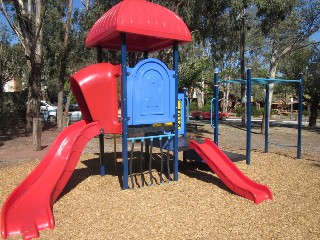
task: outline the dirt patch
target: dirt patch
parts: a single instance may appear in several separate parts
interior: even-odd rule
[[[229,191],[216,175],[205,164],[192,162],[184,164],[179,160],[179,181],[168,183],[168,175],[163,174],[164,183],[160,185],[159,166],[159,157],[155,157],[152,173],[155,186],[123,191],[120,184],[121,156],[121,137],[117,138],[118,159],[115,166],[113,158],[113,136],[107,136],[105,149],[108,166],[105,178],[99,176],[98,139],[92,139],[87,146],[71,178],[58,201],[54,204],[53,209],[56,225],[55,229],[41,232],[40,239],[214,239],[320,239],[320,207],[319,203],[320,191],[320,156],[319,149],[320,135],[318,129],[303,130],[302,160],[296,160],[296,149],[270,145],[268,154],[263,153],[264,137],[255,128],[252,137],[251,166],[245,165],[245,130],[238,126],[224,124],[220,126],[219,144],[220,148],[236,155],[239,159],[234,163],[252,179],[269,186],[273,192],[274,198],[258,205]],[[39,162],[40,156],[34,156],[17,153],[27,148],[29,136],[22,136],[4,141],[0,149],[0,173],[1,185],[0,204],[2,205],[8,195]],[[284,127],[270,127],[270,141],[296,145],[297,129]],[[212,129],[206,125],[189,133],[192,137],[213,139]],[[139,161],[137,157],[134,173],[135,184],[140,182]],[[56,128],[42,134],[47,137],[48,142],[58,134]],[[144,174],[147,185],[151,185],[148,170]],[[181,153],[178,158],[182,160]]]

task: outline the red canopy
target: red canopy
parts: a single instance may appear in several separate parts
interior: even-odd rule
[[[126,33],[127,38],[127,51],[151,52],[160,50],[165,48],[172,47],[174,41],[177,41],[181,44],[186,43],[191,41],[191,35],[187,27],[181,18],[171,11],[159,5],[143,0],[124,0],[106,12],[93,26],[87,36],[85,43],[87,47],[101,47],[107,49],[120,50],[120,32]]]

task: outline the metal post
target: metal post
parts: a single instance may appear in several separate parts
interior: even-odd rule
[[[267,153],[268,152],[269,136],[269,98],[270,88],[269,83],[266,84],[266,88],[265,105],[265,120],[264,118],[265,124],[265,151],[263,152]]]
[[[301,159],[301,155],[302,139],[302,115],[303,107],[302,109],[303,93],[303,85],[304,77],[302,73],[300,75],[299,92],[299,105],[298,122],[298,135],[297,152],[297,158],[300,159]]]
[[[173,167],[174,181],[178,181],[178,135],[178,89],[178,78],[179,80],[178,73],[178,60],[179,56],[178,51],[178,43],[176,40],[173,45],[173,69],[175,73],[175,119],[175,127],[174,146],[173,152],[174,158]]]
[[[98,63],[102,63],[103,61],[103,51],[101,47],[97,47],[97,61]]]
[[[100,130],[99,138],[100,154],[99,158],[100,162],[100,176],[105,176],[105,167],[106,167],[104,155],[104,130],[102,127]]]
[[[116,134],[113,134],[114,146],[114,163],[115,167],[114,165],[115,172],[117,172],[117,148],[116,143],[117,145],[116,140]]]
[[[247,134],[246,153],[246,164],[250,165],[251,161],[250,157],[251,147],[251,73],[252,75],[251,69],[248,69],[247,72]]]
[[[128,139],[127,132],[128,127],[127,120],[127,78],[126,57],[126,35],[125,33],[121,33],[121,74],[122,80],[121,89],[122,87],[121,95],[122,105],[121,103],[122,111],[122,148],[123,170],[123,189],[128,189],[128,148],[127,137]]]
[[[151,171],[152,167],[152,162],[153,146],[153,139],[150,139],[150,149],[149,160],[148,164],[149,162],[149,172],[150,182],[150,186],[153,186],[154,185],[153,182],[152,169]]]
[[[146,59],[148,59],[149,55],[149,52],[145,51],[143,54],[143,58]]]
[[[214,141],[217,146],[218,144],[218,126],[219,108],[219,91],[218,78],[218,74],[216,71],[214,74],[214,99],[215,97],[214,104],[214,137]]]

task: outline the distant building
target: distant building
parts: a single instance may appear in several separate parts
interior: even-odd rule
[[[15,79],[9,81],[4,84],[4,92],[20,92],[21,90],[21,84],[19,80]]]

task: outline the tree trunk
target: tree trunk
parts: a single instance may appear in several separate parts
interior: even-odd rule
[[[245,11],[245,9],[244,7],[242,14],[241,21],[240,40],[240,63],[241,79],[245,80],[245,19],[244,15]],[[241,107],[242,105],[242,111],[241,120],[242,118],[241,124],[243,127],[246,126],[246,104],[242,102]],[[241,99],[244,99],[246,95],[246,86],[245,84],[241,84]]]
[[[230,83],[227,83],[226,99],[226,111],[224,112],[228,112],[229,103],[229,99],[230,87]],[[229,79],[230,81],[230,76]]]
[[[26,123],[26,131],[29,132],[32,130],[33,118],[39,118],[40,114],[40,106],[41,86],[41,63],[36,63],[38,64],[34,64],[34,65],[30,71],[29,75],[28,88],[28,102],[27,106]]]
[[[204,102],[203,91],[201,89],[197,88],[196,91],[197,100],[198,106],[200,109],[204,106]]]
[[[85,2],[81,1],[82,3],[85,7],[85,11],[88,12],[89,10],[90,4],[90,0],[85,0]]]
[[[68,92],[67,100],[65,106],[65,110],[63,114],[63,128],[66,128],[69,124],[70,120],[69,115],[69,109],[72,93],[70,89],[69,90],[69,94]]]
[[[33,150],[36,151],[40,151],[42,146],[41,145],[41,136],[42,130],[41,119],[39,118],[34,118],[33,121]]]
[[[68,48],[69,36],[71,21],[71,17],[73,0],[69,0],[68,5],[67,15],[65,25],[64,24],[65,30],[63,46],[61,50],[60,66],[59,79],[59,90],[58,94],[57,115],[57,124],[58,128],[60,131],[64,128],[63,119],[63,108],[64,92],[64,88],[66,81],[66,74],[67,56]]]
[[[226,112],[227,107],[226,94],[226,89],[224,86],[223,96],[222,107],[222,111],[225,112]]]
[[[40,114],[41,81],[42,58],[43,56],[42,50],[43,28],[43,21],[47,7],[46,2],[42,2],[41,0],[36,0],[34,8],[30,8],[29,4],[27,10],[24,5],[19,1],[13,1],[18,17],[19,27],[12,28],[16,32],[19,38],[20,42],[24,48],[25,54],[27,60],[27,64],[29,72],[28,87],[28,99],[26,121],[26,131],[29,132],[32,130],[32,124],[33,118],[39,118]]]
[[[0,112],[4,111],[3,110],[3,93],[4,81],[3,68],[3,64],[2,53],[3,53],[2,49],[2,45],[0,42]]]
[[[270,78],[275,78],[279,62],[276,60],[275,60],[270,63],[270,73],[269,71]],[[269,85],[269,116],[271,113],[271,108],[273,95],[274,89],[274,83],[273,83]],[[263,115],[261,127],[261,133],[264,134],[265,134],[265,112]],[[269,123],[270,122],[266,123],[269,124]]]
[[[318,98],[312,98],[312,101],[310,109],[310,114],[311,112],[309,119],[309,125],[307,126],[312,127],[316,127],[316,122],[318,113],[317,110],[318,112],[318,107],[320,102]]]

